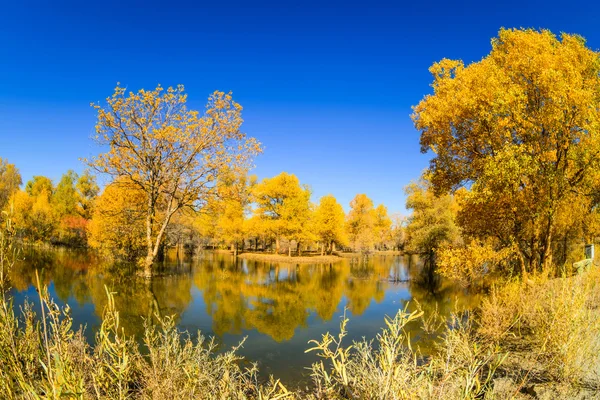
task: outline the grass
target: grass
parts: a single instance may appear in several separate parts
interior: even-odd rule
[[[60,309],[49,297],[46,289],[37,283],[41,306],[37,311],[28,303],[22,305],[20,315],[16,314],[8,290],[7,274],[17,254],[12,241],[10,221],[0,231],[0,361],[0,392],[2,399],[280,399],[418,399],[594,398],[600,389],[600,270],[592,269],[575,276],[552,279],[540,276],[525,282],[513,280],[495,286],[476,311],[468,313],[456,313],[450,321],[443,320],[434,312],[426,314],[418,307],[410,313],[408,306],[385,320],[385,328],[374,338],[347,343],[347,318],[342,319],[338,334],[328,333],[306,345],[320,358],[311,368],[313,385],[303,392],[289,391],[275,378],[262,377],[255,366],[245,367],[236,351],[242,343],[226,352],[216,352],[215,341],[200,336],[196,341],[177,330],[172,317],[157,318],[158,323],[148,323],[144,328],[141,348],[133,337],[125,335],[111,293],[107,290],[108,303],[104,311],[102,323],[93,343],[86,342],[82,328],[73,327],[69,308]],[[417,323],[437,338],[435,350],[425,355],[412,342],[405,327]]]

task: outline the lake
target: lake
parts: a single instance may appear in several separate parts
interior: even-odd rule
[[[61,307],[69,303],[75,326],[84,325],[87,338],[92,342],[107,302],[105,286],[115,293],[115,301],[125,332],[139,336],[143,329],[143,322],[156,313],[174,316],[179,328],[195,336],[199,330],[204,336],[214,336],[222,349],[228,349],[247,338],[239,354],[259,364],[261,376],[274,375],[290,386],[306,384],[310,381],[308,367],[317,359],[314,353],[305,353],[310,339],[318,339],[328,331],[336,335],[343,313],[349,318],[347,344],[362,337],[374,338],[383,326],[385,316],[393,316],[410,301],[409,309],[414,311],[417,300],[425,311],[437,310],[446,319],[456,309],[467,309],[478,303],[478,297],[429,273],[414,256],[372,256],[365,260],[345,259],[333,264],[313,264],[273,263],[235,259],[229,254],[205,252],[193,258],[178,258],[171,253],[161,270],[162,275],[148,281],[135,277],[130,266],[110,264],[89,252],[64,249],[43,250],[26,248],[11,274],[12,294],[17,309],[27,299],[33,302],[39,312],[35,282],[35,270],[39,271],[42,284],[47,285],[51,296]],[[410,326],[412,341],[427,351],[432,338],[415,324]]]

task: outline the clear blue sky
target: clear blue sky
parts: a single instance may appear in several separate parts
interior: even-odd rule
[[[133,89],[184,84],[194,107],[202,108],[210,91],[232,91],[235,99],[244,106],[245,131],[263,142],[266,152],[256,159],[255,173],[261,178],[288,170],[312,187],[315,199],[332,192],[346,207],[356,193],[366,193],[377,203],[385,203],[391,211],[404,211],[403,187],[427,166],[429,156],[419,153],[418,137],[410,119],[411,107],[430,91],[429,65],[442,58],[459,58],[469,62],[480,59],[490,51],[490,40],[501,27],[532,27],[584,35],[593,49],[600,48],[600,5],[595,1],[440,2],[314,2],[309,1],[237,2],[96,2],[82,1],[58,2],[0,1],[0,156],[18,165],[25,181],[40,173],[57,181],[67,169],[83,170],[80,159],[99,151],[90,140],[96,116],[88,104],[109,97],[117,81]]]

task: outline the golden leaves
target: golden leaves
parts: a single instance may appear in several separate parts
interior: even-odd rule
[[[442,60],[431,67],[434,94],[425,97],[414,109],[413,118],[416,127],[421,133],[422,152],[432,149],[435,155],[431,162],[431,181],[436,192],[440,194],[464,185],[469,186],[472,192],[466,197],[459,221],[468,233],[482,238],[497,237],[499,247],[507,247],[516,240],[525,258],[532,260],[551,258],[549,248],[555,229],[556,212],[570,191],[590,191],[588,176],[597,174],[600,167],[600,63],[599,54],[585,47],[585,42],[580,36],[563,34],[558,38],[547,30],[515,29],[503,30],[492,41],[492,52],[480,61],[465,67],[460,61]]]

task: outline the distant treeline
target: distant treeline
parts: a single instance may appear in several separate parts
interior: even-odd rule
[[[344,250],[366,252],[376,250],[399,250],[403,244],[403,220],[399,215],[389,216],[385,205],[376,206],[365,194],[358,194],[350,204],[350,212],[346,215],[342,207],[332,195],[323,196],[317,204],[312,203],[309,187],[300,183],[296,176],[286,173],[257,182],[256,178],[230,173],[223,174],[217,179],[214,192],[199,209],[184,208],[174,215],[167,228],[162,247],[176,246],[191,252],[199,248],[230,248],[234,251],[253,250],[279,252],[288,254],[315,251],[331,254],[334,250]],[[81,247],[89,246],[120,257],[135,259],[143,255],[145,248],[146,213],[144,208],[146,201],[144,194],[126,179],[119,179],[109,184],[101,191],[96,182],[96,177],[87,170],[80,176],[71,170],[65,173],[56,185],[47,177],[35,176],[21,189],[22,181],[18,169],[4,160],[0,160],[0,207],[12,216],[19,236],[22,240],[33,243],[41,242]]]

